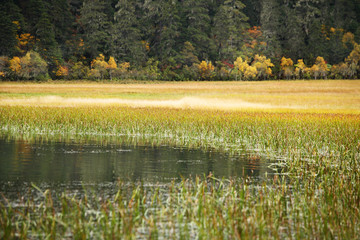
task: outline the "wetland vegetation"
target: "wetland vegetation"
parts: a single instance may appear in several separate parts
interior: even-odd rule
[[[249,149],[249,159],[266,159],[276,171],[264,174],[259,180],[249,176],[234,175],[222,178],[208,172],[196,177],[185,176],[157,184],[153,182],[129,182],[121,179],[112,185],[111,191],[98,191],[96,183],[93,190],[86,188],[76,191],[67,189],[59,190],[34,185],[20,193],[18,198],[13,198],[3,190],[0,205],[0,238],[67,238],[86,239],[91,238],[212,239],[252,239],[256,238],[315,239],[321,238],[354,239],[359,238],[360,226],[360,148],[359,81],[345,81],[343,85],[330,81],[301,82],[274,82],[273,88],[265,87],[266,82],[252,83],[180,83],[124,85],[90,84],[16,84],[10,87],[5,83],[0,84],[1,94],[0,121],[1,135],[5,141],[48,142],[86,142],[95,140],[104,144],[117,144],[126,142],[135,146],[144,145],[157,147],[164,146],[221,152],[230,157]],[[180,99],[184,97],[198,98],[207,101],[212,99],[224,103],[213,107],[200,103],[196,105],[162,105],[158,103]],[[84,92],[89,92],[89,99],[126,99],[154,101],[152,105],[131,102],[76,101],[85,97]],[[43,97],[50,97],[58,86],[60,98],[54,102],[46,102]],[[226,103],[242,101],[252,104],[240,104],[226,109]],[[231,96],[227,95],[230,89],[234,89]],[[277,104],[280,100],[288,105]]]

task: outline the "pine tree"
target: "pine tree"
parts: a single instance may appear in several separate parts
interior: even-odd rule
[[[189,42],[194,47],[195,53],[200,59],[209,59],[209,50],[211,42],[210,35],[211,17],[210,19],[209,12],[208,1],[204,0],[183,0],[183,6],[185,18],[185,23],[186,28],[184,30],[184,36],[185,40]]]
[[[248,22],[250,25],[251,26],[260,26],[260,18],[261,4],[261,0],[243,0],[243,2],[245,5],[246,6],[243,11],[245,15],[249,18]]]
[[[82,7],[80,11],[81,15],[80,19],[83,29],[83,37],[85,45],[86,53],[91,60],[101,53],[109,54],[110,36],[110,32],[111,24],[110,17],[105,12],[106,8],[110,6],[108,0],[85,0]]]
[[[305,62],[309,62],[314,61],[315,57],[319,55],[324,55],[323,47],[324,47],[323,41],[324,39],[321,32],[321,26],[323,23],[322,12],[320,8],[321,4],[323,4],[325,0],[296,0],[295,5],[296,14],[299,25],[299,33],[301,33],[298,37],[302,40],[304,44],[303,53],[298,58],[304,58]]]
[[[124,62],[130,62],[133,64],[140,64],[146,60],[146,46],[141,42],[142,38],[140,28],[140,24],[136,14],[136,9],[139,3],[134,1],[128,0],[119,0],[116,6],[116,11],[114,17],[114,22],[112,32],[112,43],[111,47],[112,53],[115,57],[117,59]]]
[[[36,47],[37,50],[48,64],[49,66],[50,73],[57,68],[59,64],[63,63],[61,52],[55,38],[54,26],[51,23],[48,14],[44,11],[41,17],[35,27],[36,29],[36,37],[38,40]]]
[[[59,45],[60,47],[61,45],[64,50],[64,46],[67,40],[72,38],[72,26],[75,21],[75,16],[73,16],[70,10],[70,6],[67,0],[51,0],[50,13],[50,20],[53,24],[54,25],[54,29],[55,39]]]
[[[235,59],[243,44],[243,36],[245,29],[249,26],[246,22],[248,19],[242,10],[245,6],[241,1],[235,0],[225,0],[220,6],[214,18],[214,22],[213,33],[216,46],[218,53],[218,59],[224,59],[235,60]]]
[[[36,35],[36,26],[38,23],[43,14],[43,13],[47,11],[46,4],[43,0],[29,0],[29,1],[25,3],[23,10],[26,26],[24,30],[26,32],[31,34],[32,35]]]
[[[150,52],[151,56],[157,56],[160,61],[164,64],[167,64],[167,60],[168,60],[177,56],[179,48],[182,44],[179,44],[180,38],[180,34],[179,30],[180,26],[179,9],[178,2],[175,0],[168,1],[166,0],[145,0],[144,7],[146,11],[146,21],[152,24],[148,28],[147,35],[149,40],[150,46]]]
[[[281,37],[280,29],[281,29],[283,22],[281,22],[281,5],[278,0],[261,0],[261,10],[260,17],[261,25],[263,33],[267,46],[265,53],[268,57],[274,58],[282,55],[282,50],[280,41]]]
[[[16,50],[17,42],[17,26],[15,22],[16,20],[11,17],[10,11],[13,4],[12,1],[6,1],[5,3],[1,4],[0,5],[0,56],[11,56],[17,53],[17,48]]]

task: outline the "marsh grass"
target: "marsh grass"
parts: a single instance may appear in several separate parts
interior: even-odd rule
[[[9,100],[25,100],[15,103],[18,105],[26,105],[26,99],[30,98],[34,101],[39,98],[51,96],[56,96],[63,100],[64,104],[59,100],[53,105],[57,106],[67,104],[67,99],[117,99],[126,100],[134,106],[134,100],[141,101],[137,106],[146,106],[147,101],[173,101],[190,98],[191,100],[187,105],[195,101],[201,101],[194,105],[198,108],[210,107],[205,102],[210,101],[212,105],[217,105],[215,109],[229,109],[229,105],[234,104],[233,108],[238,109],[262,108],[289,109],[310,109],[323,112],[334,110],[343,112],[356,111],[359,113],[360,105],[360,80],[336,80],[328,81],[320,80],[318,81],[271,81],[249,82],[159,82],[151,84],[142,81],[131,84],[98,83],[77,81],[57,83],[14,83],[4,82],[0,83],[0,105],[9,104]],[[38,101],[32,104],[43,105],[48,104],[43,101]],[[77,105],[77,101],[73,101],[73,105]],[[93,101],[92,105],[97,105],[96,101]]]
[[[1,134],[16,138],[32,139],[39,135],[49,139],[77,139],[97,137],[105,141],[127,136],[146,142],[198,148],[211,148],[234,153],[243,149],[253,149],[271,159],[281,159],[276,163],[284,169],[281,174],[269,177],[262,184],[250,185],[251,179],[220,179],[210,176],[173,182],[164,187],[148,187],[141,185],[128,188],[120,184],[118,193],[110,197],[99,198],[96,194],[73,196],[65,193],[59,197],[43,189],[37,189],[41,196],[39,201],[30,197],[23,200],[22,204],[14,206],[3,197],[0,209],[0,238],[73,238],[80,239],[99,238],[202,239],[261,239],[274,238],[303,239],[359,239],[360,225],[360,118],[359,114],[307,113],[245,112],[159,108],[101,107],[92,106],[72,107],[5,106],[0,108],[0,118]]]
[[[16,207],[12,207],[10,203],[1,204],[1,231],[3,239],[14,238],[87,239],[91,238],[102,239],[136,238],[159,239],[254,239],[274,238],[307,239],[326,238],[353,239],[358,237],[359,225],[359,199],[355,197],[359,188],[354,189],[350,187],[345,201],[342,191],[331,185],[319,186],[315,178],[311,178],[304,186],[278,178],[271,179],[270,183],[257,186],[249,185],[249,180],[220,180],[208,175],[208,177],[197,178],[193,181],[183,180],[179,183],[173,182],[164,187],[148,187],[141,185],[129,187],[124,185],[119,185],[117,193],[110,197],[104,199],[98,194],[90,193],[76,197],[65,193],[58,197],[56,205],[51,191],[41,192],[40,201],[25,200]],[[349,183],[345,179],[341,179],[342,184]]]

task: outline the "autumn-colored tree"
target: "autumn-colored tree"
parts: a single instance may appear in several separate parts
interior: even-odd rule
[[[86,66],[81,62],[77,62],[71,67],[70,76],[73,79],[83,79],[89,75],[90,70],[88,66]]]
[[[289,81],[290,77],[292,77],[294,73],[293,70],[293,62],[291,58],[282,57],[280,65],[282,73]]]
[[[209,80],[213,77],[214,69],[215,69],[211,62],[202,61],[200,64],[197,64],[198,72],[199,70],[199,76],[201,80]]]
[[[257,72],[257,75],[258,79],[263,78],[264,80],[269,77],[272,73],[272,71],[271,67],[274,67],[274,64],[272,64],[270,59],[268,59],[264,56],[256,54],[254,60],[255,61],[251,64],[256,68]]]
[[[64,66],[60,66],[62,65],[58,66],[58,68],[55,75],[59,78],[64,78],[68,77],[69,73],[68,67]]]
[[[311,72],[315,79],[317,79],[317,77],[321,77],[326,78],[327,75],[330,69],[328,65],[325,61],[323,57],[318,56],[316,59],[315,63],[311,68]]]
[[[256,78],[257,74],[258,74],[257,69],[255,66],[248,66],[245,71],[244,74],[244,78],[247,80],[252,80]]]
[[[10,68],[13,73],[16,77],[19,77],[25,79],[43,79],[48,77],[48,71],[47,67],[48,65],[41,57],[37,52],[31,51],[24,56],[25,57],[18,58],[20,57],[15,57],[10,60]]]
[[[314,64],[310,69],[313,77],[315,78],[315,80],[319,77],[320,73],[320,70],[318,65]]]
[[[103,54],[99,54],[99,56],[91,62],[91,69],[89,75],[90,78],[97,79],[103,79],[105,78],[107,74],[107,70],[109,65],[105,60],[105,58]]]
[[[108,62],[107,68],[109,72],[110,79],[112,80],[112,76],[114,71],[117,69],[117,65],[115,60],[111,55]]]
[[[349,77],[351,78],[356,77],[357,74],[360,69],[360,45],[356,43],[354,44],[354,48],[350,54],[345,60],[349,67]]]
[[[29,51],[34,48],[35,42],[35,37],[33,36],[29,33],[23,33],[17,36],[18,44],[18,48],[21,53],[24,53]]]
[[[307,70],[307,68],[303,60],[304,59],[298,59],[297,65],[296,63],[295,66],[295,75],[297,79],[305,78],[304,77]]]
[[[8,73],[9,61],[8,57],[4,56],[1,56],[0,59],[0,79],[7,77]]]
[[[243,76],[244,76],[246,70],[249,66],[249,64],[240,57],[238,57],[234,63],[234,68],[233,70],[235,74],[235,78],[237,81],[237,76],[240,76],[240,81],[241,81]]]
[[[123,62],[119,64],[118,64],[117,68],[114,68],[111,70],[111,74],[113,78],[117,78],[122,79],[127,78],[129,75],[130,63],[128,62]],[[109,61],[109,66],[110,64],[110,59]]]
[[[9,62],[10,66],[9,67],[13,74],[14,74],[14,75],[16,79],[19,75],[20,77],[20,72],[22,68],[21,65],[21,59],[18,57],[16,56],[12,58]]]
[[[130,63],[128,62],[124,62],[120,64],[119,65],[119,69],[122,71],[128,71],[130,67]]]
[[[353,45],[357,42],[355,42],[355,37],[353,33],[349,32],[348,32],[344,34],[342,38],[342,42],[346,48],[348,44]]]
[[[347,63],[339,63],[341,64],[333,65],[331,68],[331,76],[336,79],[343,78],[348,78],[349,76],[350,71],[349,67]]]
[[[241,51],[243,55],[250,57],[255,55],[256,54],[263,54],[266,48],[266,43],[260,26],[253,26],[247,30],[247,34],[245,36],[245,43],[242,48]]]

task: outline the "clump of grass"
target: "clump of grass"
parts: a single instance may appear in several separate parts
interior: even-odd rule
[[[60,205],[55,205],[49,192],[44,192],[42,201],[39,205],[30,200],[24,203],[24,208],[15,208],[3,201],[0,212],[0,237],[35,237],[64,238],[68,237],[85,238],[116,238],[120,236],[131,238],[143,237],[160,238],[248,238],[328,238],[350,239],[358,238],[360,223],[359,207],[360,203],[360,115],[354,114],[238,112],[146,108],[106,107],[93,107],[72,108],[36,107],[1,107],[0,112],[0,124],[2,134],[14,137],[31,138],[41,135],[50,139],[98,137],[113,139],[124,136],[134,136],[141,141],[157,144],[165,143],[175,145],[202,148],[214,148],[235,153],[244,148],[258,150],[258,154],[262,154],[275,159],[282,159],[281,165],[285,166],[281,176],[266,180],[266,184],[250,186],[245,179],[233,181],[227,180],[218,180],[211,176],[193,181],[189,180],[171,184],[166,188],[145,188],[140,186],[125,192],[120,186],[119,193],[110,198],[89,201],[90,196],[79,199],[64,194],[60,199]]]

